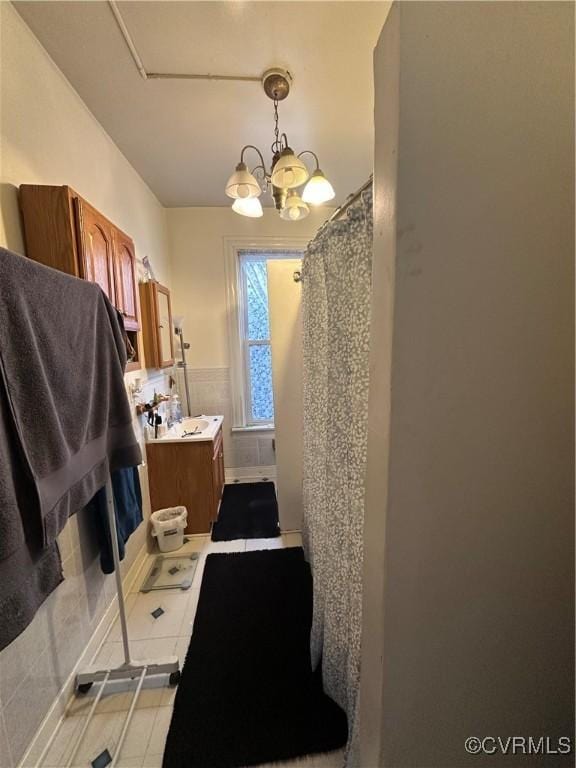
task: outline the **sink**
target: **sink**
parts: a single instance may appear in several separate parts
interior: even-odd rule
[[[187,437],[190,433],[195,434],[202,432],[209,426],[209,421],[202,418],[185,418],[181,423],[176,425],[176,436],[181,437]]]
[[[214,416],[203,415],[198,417],[192,417],[184,418],[182,422],[174,424],[169,430],[156,439],[147,436],[147,441],[161,444],[166,443],[185,442],[206,441],[213,440],[222,424],[224,417],[220,415]]]

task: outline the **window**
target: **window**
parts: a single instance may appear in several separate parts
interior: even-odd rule
[[[229,320],[231,348],[231,364],[234,416],[234,429],[274,428],[274,410],[267,269],[267,261],[282,258],[302,258],[303,246],[298,250],[285,247],[244,247],[236,243],[230,245],[227,259]]]
[[[246,424],[272,424],[274,415],[268,297],[266,255],[261,253],[239,252],[241,285],[240,294],[243,298],[241,302],[244,351],[244,373],[246,384]]]

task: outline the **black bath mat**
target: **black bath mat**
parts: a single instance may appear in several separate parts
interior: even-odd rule
[[[261,538],[272,538],[280,535],[278,508],[274,483],[270,482],[256,482],[225,485],[217,521],[213,524],[211,541],[226,541],[236,539]]]
[[[163,768],[233,768],[289,759],[308,754],[332,751],[343,746],[347,739],[347,725],[345,713],[323,693],[319,677],[311,673],[309,644],[312,613],[312,579],[301,547],[230,554],[212,554],[207,557],[192,637],[177,693],[163,760]]]

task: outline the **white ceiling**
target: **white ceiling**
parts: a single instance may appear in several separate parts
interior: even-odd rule
[[[372,53],[389,7],[389,2],[247,2],[228,0],[215,2],[119,2],[119,7],[147,71],[244,75],[259,75],[270,66],[285,66],[294,76],[293,92],[279,107],[281,131],[286,132],[295,151],[311,148],[319,154],[321,166],[334,185],[340,203],[366,179],[372,170],[373,134]],[[258,83],[238,82],[143,80],[137,70],[107,2],[17,1],[13,4],[103,126],[165,206],[228,205],[222,188],[238,160],[242,144],[258,144],[268,161],[273,134],[273,106]]]

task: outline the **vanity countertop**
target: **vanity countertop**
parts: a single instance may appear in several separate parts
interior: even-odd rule
[[[175,424],[162,435],[157,438],[147,438],[147,442],[159,444],[165,443],[190,442],[213,441],[222,425],[224,416],[220,415],[202,415],[195,417],[188,417],[183,419],[182,422]]]

